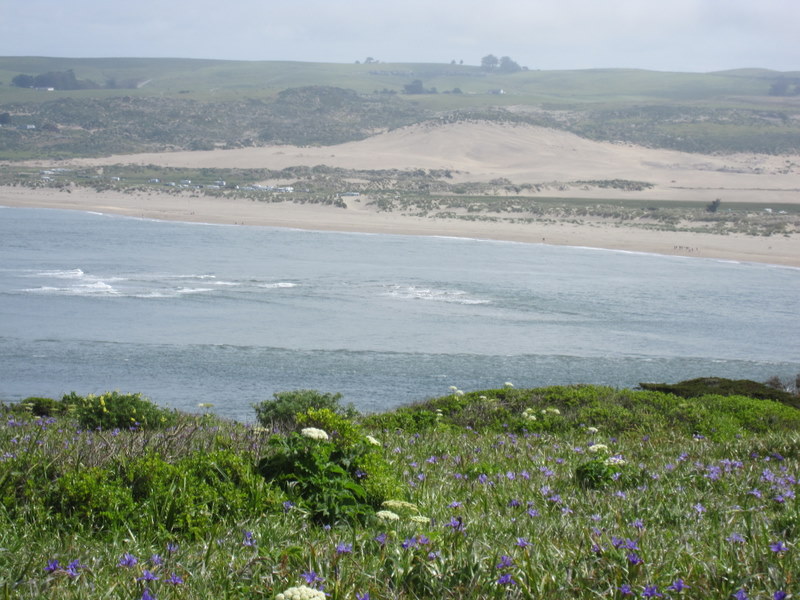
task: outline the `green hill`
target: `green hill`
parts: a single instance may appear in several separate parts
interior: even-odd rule
[[[432,119],[486,119],[530,123],[569,130],[585,137],[697,152],[793,152],[800,149],[800,74],[753,69],[708,73],[674,73],[624,69],[565,71],[524,70],[513,73],[487,72],[476,66],[425,63],[351,64],[126,58],[80,59],[33,57],[0,57],[0,158],[86,156],[150,150],[191,149],[276,143],[325,145],[360,139],[382,130]],[[77,89],[62,89],[65,80]]]

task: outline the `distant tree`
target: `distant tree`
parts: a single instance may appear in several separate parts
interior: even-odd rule
[[[364,64],[370,64],[377,63],[378,61],[372,57],[367,57],[364,62]]]
[[[11,79],[12,85],[23,88],[28,88],[33,87],[34,83],[34,77],[29,75],[20,74]]]
[[[4,113],[0,113],[0,125],[3,125],[8,124],[11,122],[11,118],[10,113],[6,112],[2,112]]]
[[[520,65],[507,56],[503,56],[500,60],[499,67],[498,71],[505,73],[512,73],[520,71],[521,69]]]
[[[500,62],[496,56],[490,54],[485,56],[481,60],[481,69],[487,71],[491,71],[495,70],[498,66]]]
[[[786,96],[789,88],[789,81],[782,77],[777,80],[773,82],[769,90],[769,95],[774,96]]]
[[[718,198],[706,206],[706,211],[712,213],[716,213],[722,201]]]
[[[417,79],[409,83],[404,85],[404,92],[407,94],[424,94],[425,91],[422,80]]]

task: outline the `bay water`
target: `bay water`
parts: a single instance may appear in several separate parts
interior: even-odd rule
[[[343,233],[157,221],[51,209],[0,208],[0,401],[16,401],[29,396],[60,397],[63,393],[139,392],[161,405],[199,413],[198,404],[213,403],[212,412],[241,421],[254,421],[252,405],[284,390],[309,389],[340,393],[362,411],[375,412],[449,393],[450,385],[469,390],[501,387],[508,381],[519,387],[587,383],[631,388],[644,381],[673,382],[706,375],[764,381],[774,375],[791,380],[800,370],[800,268],[595,249],[455,238]]]

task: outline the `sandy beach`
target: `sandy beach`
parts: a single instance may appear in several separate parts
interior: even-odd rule
[[[332,231],[433,236],[447,236],[590,247],[640,252],[768,263],[800,267],[800,238],[779,236],[763,237],[656,231],[601,225],[577,225],[569,223],[542,223],[522,224],[425,218],[378,212],[361,202],[350,201],[347,209],[316,205],[294,204],[290,202],[269,203],[240,199],[224,199],[186,194],[99,192],[79,187],[70,192],[47,188],[35,189],[0,186],[0,206],[48,208],[85,211],[150,219],[249,226],[263,226]]]
[[[82,167],[121,164],[157,165],[165,167],[270,168],[320,164],[351,169],[452,169],[454,181],[487,181],[500,177],[515,183],[555,182],[542,194],[551,197],[629,198],[705,202],[719,198],[765,205],[800,203],[800,156],[744,155],[708,156],[590,141],[565,132],[530,126],[515,126],[486,123],[463,123],[437,126],[416,126],[381,134],[362,141],[327,147],[301,148],[288,146],[211,151],[146,154],[65,161],[57,163],[35,162],[30,166]],[[686,232],[655,231],[604,223],[518,223],[426,218],[378,211],[368,205],[368,198],[347,198],[347,208],[214,197],[191,192],[99,192],[76,185],[66,189],[0,186],[0,206],[53,208],[88,211],[142,218],[239,225],[373,233],[463,237],[576,246],[800,266],[800,234],[763,237],[740,234],[721,235]],[[584,180],[607,180],[615,178],[649,182],[653,187],[637,192],[577,187],[574,182]]]

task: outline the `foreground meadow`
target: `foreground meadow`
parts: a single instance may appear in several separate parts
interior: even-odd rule
[[[712,395],[686,399],[662,392],[580,387],[515,390],[510,384],[502,389],[465,394],[460,392],[386,414],[362,416],[338,405],[338,397],[314,392],[286,393],[256,407],[259,426],[224,422],[210,415],[179,415],[158,408],[135,395],[67,396],[61,401],[38,399],[5,409],[0,428],[0,598],[194,599],[199,598],[738,598],[780,599],[800,595],[800,504],[797,500],[800,410],[773,400]]]

